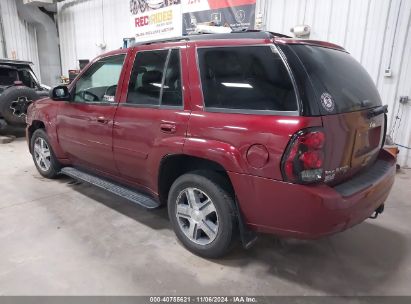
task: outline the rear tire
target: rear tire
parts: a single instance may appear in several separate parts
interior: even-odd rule
[[[233,197],[225,188],[220,181],[224,180],[218,173],[197,171],[180,176],[173,184],[170,190],[168,200],[168,212],[175,233],[178,238],[188,250],[200,256],[208,258],[216,258],[225,255],[229,250],[235,238],[236,228],[236,216]]]
[[[46,178],[52,179],[56,178],[59,174],[61,167],[55,156],[48,139],[46,132],[42,129],[37,129],[33,134],[31,138],[30,144],[30,148],[32,153],[33,160],[39,173]]]

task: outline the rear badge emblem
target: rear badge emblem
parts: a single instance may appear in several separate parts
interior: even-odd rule
[[[331,95],[328,93],[323,93],[321,96],[321,103],[324,109],[329,112],[333,112],[335,108],[335,104],[333,99]]]

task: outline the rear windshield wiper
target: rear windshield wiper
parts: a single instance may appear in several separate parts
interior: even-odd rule
[[[386,105],[382,106],[380,106],[376,108],[374,108],[368,112],[367,117],[370,118],[377,116],[384,113],[384,114],[388,112],[388,106]]]

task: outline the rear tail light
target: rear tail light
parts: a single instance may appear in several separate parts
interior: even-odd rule
[[[282,159],[282,172],[285,181],[297,183],[314,183],[323,181],[324,148],[325,140],[325,135],[320,129],[306,129],[298,132],[293,136]]]

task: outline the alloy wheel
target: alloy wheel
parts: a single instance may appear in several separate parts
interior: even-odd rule
[[[180,192],[177,198],[176,215],[179,226],[182,231],[189,240],[200,245],[207,245],[214,241],[218,233],[219,225],[218,214],[214,204],[208,195],[200,189],[189,187]]]
[[[47,143],[43,138],[39,137],[35,139],[34,146],[34,154],[35,160],[39,168],[44,172],[48,171],[50,169],[51,163],[51,154],[50,149]]]

